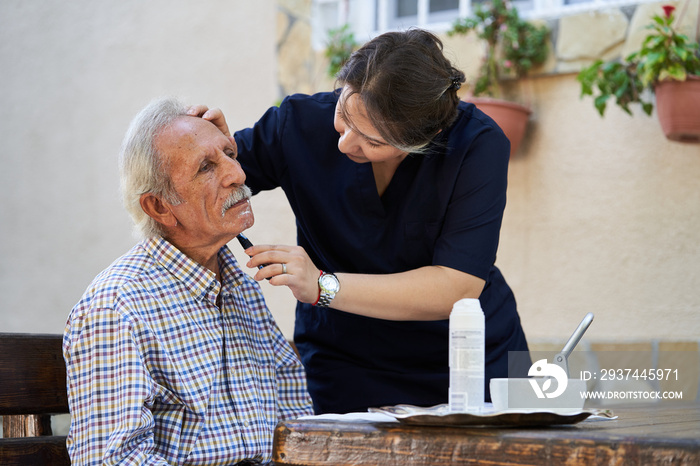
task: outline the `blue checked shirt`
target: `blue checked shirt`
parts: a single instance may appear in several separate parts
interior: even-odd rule
[[[71,423],[67,444],[73,465],[114,464],[143,465],[229,465],[248,458],[267,462],[271,460],[273,431],[278,421],[312,413],[302,365],[278,328],[263,299],[258,284],[242,271],[227,246],[220,249],[218,257],[222,279],[221,285],[212,272],[190,259],[163,238],[152,238],[141,242],[97,276],[70,314],[64,335],[63,351],[66,364]]]

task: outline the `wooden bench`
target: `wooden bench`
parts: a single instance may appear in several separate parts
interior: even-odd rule
[[[0,333],[0,414],[3,420],[3,438],[0,438],[0,465],[71,465],[66,446],[66,437],[53,435],[51,425],[51,415],[69,413],[66,386],[66,371],[62,353],[62,335],[7,333]]]

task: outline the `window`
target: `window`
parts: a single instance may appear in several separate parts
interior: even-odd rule
[[[313,0],[312,4],[313,44],[318,49],[324,48],[328,29],[336,28],[345,23],[350,23],[358,41],[363,42],[380,33],[389,30],[404,29],[413,26],[422,27],[437,32],[447,31],[457,18],[468,16],[474,6],[488,0]],[[581,12],[650,2],[659,0],[511,0],[512,4],[517,7],[522,17],[550,19]]]
[[[427,27],[428,25],[451,24],[455,18],[467,15],[469,0],[377,0],[376,4],[378,23],[377,31],[381,31],[393,29],[404,29],[411,26]]]
[[[425,1],[413,0],[389,0],[385,8],[388,8],[388,12],[387,17],[390,28],[403,27],[407,25],[412,25],[428,23],[437,23],[446,21],[450,21],[459,16],[459,8],[460,0],[429,0]]]

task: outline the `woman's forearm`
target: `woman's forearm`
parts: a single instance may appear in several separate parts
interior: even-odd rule
[[[439,320],[448,318],[454,302],[464,298],[479,298],[485,282],[482,279],[450,268],[438,266],[427,266],[421,268],[401,273],[382,275],[355,274],[337,273],[341,288],[329,307],[351,313],[376,318],[391,320]]]
[[[479,298],[486,281],[475,276],[444,266],[427,266],[400,273],[375,275],[371,274],[336,273],[340,283],[340,289],[330,304],[331,308],[359,315],[389,320],[438,320],[447,319],[455,302],[464,298]],[[269,279],[272,286],[288,286],[297,300],[306,303],[315,303],[319,296],[319,271],[302,247],[279,245],[255,245],[245,251],[251,258],[246,265],[252,268],[263,267],[253,275],[256,280]]]

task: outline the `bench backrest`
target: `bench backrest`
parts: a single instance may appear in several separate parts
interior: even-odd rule
[[[70,465],[65,443],[65,436],[52,436],[50,414],[64,414],[69,412],[66,388],[66,371],[61,349],[62,335],[0,333],[0,415],[3,419],[3,437],[0,441],[0,465],[29,465],[33,464]]]

